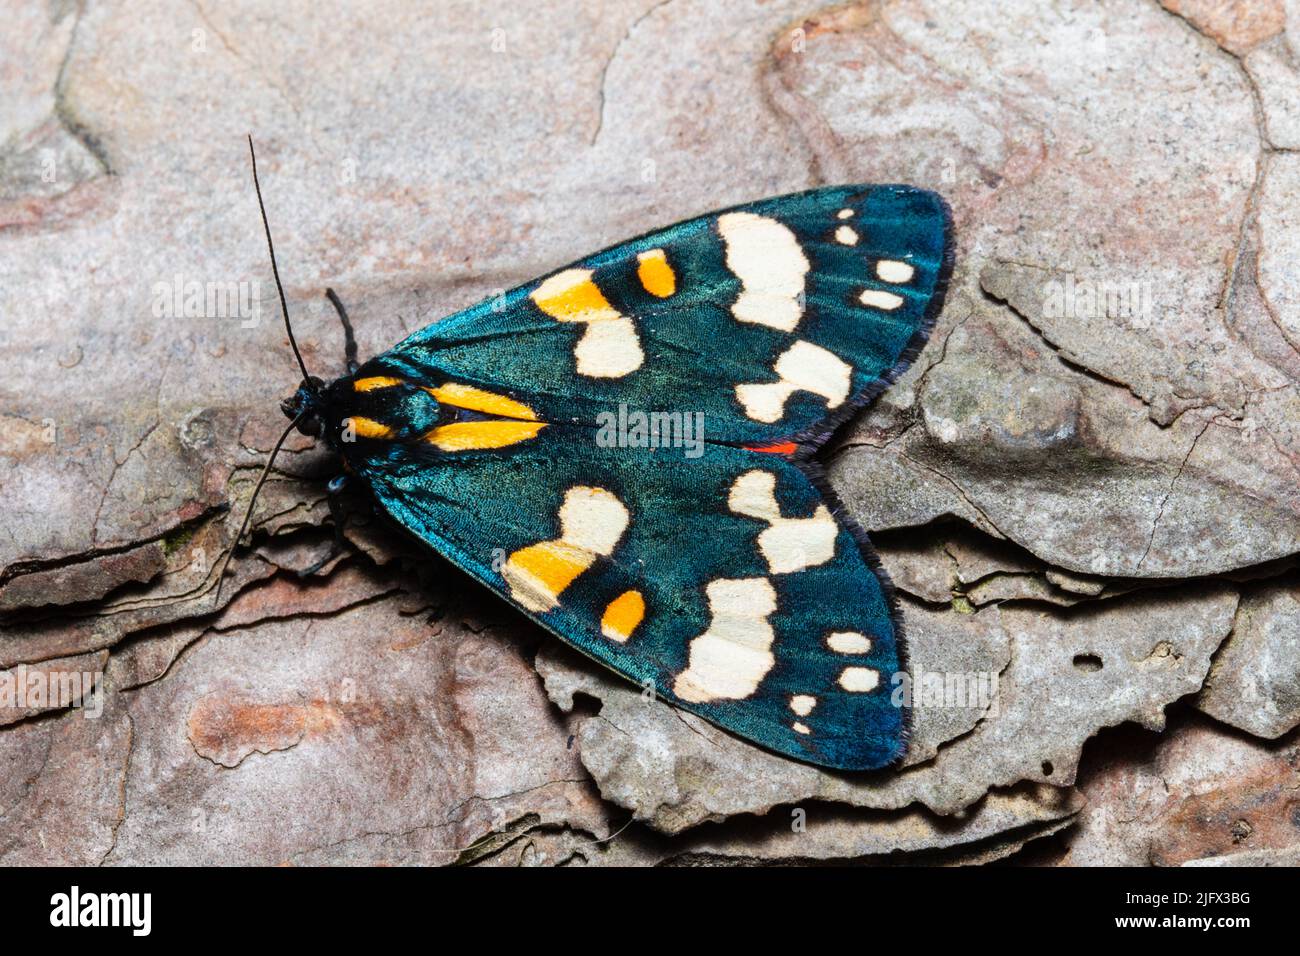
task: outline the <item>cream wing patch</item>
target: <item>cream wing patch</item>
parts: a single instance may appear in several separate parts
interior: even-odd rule
[[[834,652],[846,654],[865,654],[870,652],[872,644],[870,639],[858,632],[832,632],[826,639],[827,646]]]
[[[902,261],[881,259],[876,263],[876,275],[880,280],[896,284],[904,284],[910,282],[914,276],[915,270],[911,264]]]
[[[857,666],[844,668],[839,678],[839,684],[844,690],[854,693],[866,693],[875,689],[879,682],[879,675],[877,671],[871,668]]]
[[[882,290],[869,289],[862,292],[859,296],[859,301],[864,305],[884,311],[893,311],[899,308],[904,302],[903,298],[895,293]]]
[[[585,269],[568,269],[545,280],[529,296],[541,311],[558,321],[585,324],[586,330],[575,346],[576,371],[581,375],[598,378],[618,378],[637,370],[645,360],[634,322],[613,308],[592,279],[593,271]]]
[[[738,321],[763,325],[786,332],[794,331],[802,316],[805,280],[810,264],[793,232],[777,220],[747,212],[732,212],[718,217],[718,228],[725,245],[726,266],[741,282],[742,292],[731,308],[732,314]]]
[[[800,716],[806,716],[810,714],[815,707],[817,703],[816,697],[809,695],[803,694],[793,696],[790,700],[790,707],[793,712]]]
[[[771,649],[776,634],[767,618],[776,611],[776,592],[766,578],[718,579],[707,584],[706,591],[711,617],[709,629],[690,641],[688,666],[675,679],[673,692],[682,701],[701,703],[718,700],[738,700],[750,697],[776,662]]]
[[[616,496],[602,488],[579,486],[568,489],[559,512],[560,538],[539,542],[514,551],[501,571],[513,598],[523,607],[536,613],[543,613],[558,606],[560,594],[599,557],[611,555],[629,524],[629,511]]]
[[[767,522],[769,527],[759,534],[757,541],[759,552],[767,562],[770,571],[775,574],[796,572],[825,563],[833,558],[838,528],[829,509],[820,503],[812,517],[806,518],[783,518],[775,495],[776,474],[765,470],[757,469],[742,474],[735,480],[729,494],[729,507],[731,512]]]
[[[752,420],[768,424],[776,423],[784,416],[786,400],[795,392],[801,390],[822,396],[826,401],[828,410],[840,406],[850,394],[852,367],[831,352],[810,342],[801,340],[796,342],[778,357],[773,368],[781,380],[774,383],[756,383],[736,385],[736,396],[747,416]]]

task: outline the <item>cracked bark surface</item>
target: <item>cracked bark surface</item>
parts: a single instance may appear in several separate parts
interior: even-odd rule
[[[597,6],[547,2],[490,23],[468,2],[417,10],[392,0],[365,15],[291,2],[271,16],[253,3],[18,3],[0,40],[0,351],[9,374],[0,386],[0,673],[96,672],[101,715],[48,702],[0,707],[0,863],[722,864],[784,861],[1126,863],[1295,862],[1295,740],[1300,679],[1300,4],[1293,0],[1120,0],[1058,4],[876,0],[824,10],[812,3],[615,0]],[[305,361],[325,378],[342,370],[341,336],[321,292],[333,284],[350,308],[364,354],[380,351],[413,329],[628,235],[721,206],[834,181],[912,182],[944,193],[957,220],[958,268],[932,340],[913,367],[823,455],[845,506],[871,531],[899,591],[915,669],[991,677],[996,694],[967,706],[917,707],[912,750],[900,772],[854,779],[783,761],[651,700],[572,654],[362,510],[347,529],[353,550],[307,582],[295,575],[328,551],[323,486],[333,467],[305,438],[290,440],[256,506],[252,547],[238,551],[217,604],[214,578],[281,421],[275,406],[295,381],[270,284],[242,135],[256,135],[271,220]],[[157,285],[259,282],[260,310],[231,318],[159,317]],[[1065,284],[1105,295],[1137,285],[1146,314],[1052,300]]]

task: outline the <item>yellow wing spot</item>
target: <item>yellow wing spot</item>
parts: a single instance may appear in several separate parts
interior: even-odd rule
[[[878,278],[884,281],[896,284],[905,284],[911,281],[915,273],[914,267],[910,264],[902,261],[881,259],[876,263],[876,273]]]
[[[437,427],[424,437],[442,451],[448,452],[506,447],[535,437],[546,424],[542,422],[507,421],[479,421],[454,423]]]
[[[902,297],[894,293],[882,290],[866,289],[859,296],[859,301],[864,305],[885,311],[893,311],[900,307],[905,301]]]
[[[514,599],[526,609],[539,614],[558,606],[560,595],[574,579],[593,564],[598,556],[611,556],[631,519],[627,509],[617,497],[603,488],[577,486],[568,490],[559,512],[560,536],[556,539],[537,543],[514,551],[501,571]]]
[[[665,298],[673,295],[676,289],[676,278],[673,269],[667,262],[664,249],[654,249],[638,254],[638,277],[645,290],[658,298]]]
[[[826,639],[827,646],[835,652],[854,655],[866,654],[871,651],[872,643],[869,638],[858,632],[843,631],[830,633]]]
[[[792,711],[800,716],[808,716],[816,706],[817,702],[817,698],[810,695],[795,695],[790,699],[789,704]]]
[[[392,428],[373,419],[353,416],[348,420],[355,435],[369,439],[391,439],[395,433]]]
[[[528,421],[536,421],[536,413],[528,406],[504,396],[474,387],[457,383],[447,383],[441,386],[425,388],[429,393],[441,403],[477,412]]]
[[[618,378],[636,370],[643,364],[644,356],[633,321],[613,308],[593,281],[591,269],[569,269],[546,279],[529,296],[542,312],[558,321],[584,324],[586,329],[574,348],[577,372],[585,376],[601,378]]]
[[[354,380],[353,387],[355,392],[366,392],[378,389],[391,387],[403,384],[403,379],[387,376],[373,376]]]
[[[643,620],[645,613],[645,602],[642,593],[636,590],[628,590],[612,601],[606,608],[601,620],[601,632],[607,638],[619,643],[625,643]]]
[[[812,267],[795,234],[785,225],[775,219],[746,212],[733,212],[718,216],[717,227],[725,246],[725,265],[741,281],[742,291],[731,307],[734,318],[739,322],[760,324],[785,332],[794,332],[804,312],[805,277]]]

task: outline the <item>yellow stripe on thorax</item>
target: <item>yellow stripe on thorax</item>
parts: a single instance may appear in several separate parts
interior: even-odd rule
[[[377,389],[391,387],[403,384],[403,379],[387,376],[373,376],[354,380],[353,387],[355,392],[367,392]]]
[[[354,416],[347,420],[351,425],[353,432],[359,437],[371,439],[391,439],[395,433],[391,427],[370,418]]]
[[[507,420],[460,422],[435,428],[423,437],[443,451],[458,451],[504,447],[535,437],[545,424],[536,421],[536,413],[529,406],[502,395],[459,383],[450,382],[439,386],[420,386],[440,403],[485,414],[501,416]],[[357,436],[373,439],[390,439],[396,435],[396,429],[369,418],[351,417],[352,429]],[[390,376],[373,376],[353,380],[354,391],[362,393],[407,384],[405,380]]]

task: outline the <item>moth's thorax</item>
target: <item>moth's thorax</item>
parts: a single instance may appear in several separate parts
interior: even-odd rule
[[[356,375],[341,378],[330,384],[321,395],[323,437],[332,448],[346,455],[360,442],[404,442],[417,440],[442,424],[448,413],[428,388],[400,380]]]
[[[534,439],[546,426],[530,407],[506,395],[451,381],[434,384],[413,381],[370,363],[356,373],[314,390],[303,388],[283,406],[286,414],[305,413],[299,430],[323,438],[331,448],[356,464],[358,459],[382,460],[398,446],[420,446],[430,455],[460,454],[507,447]]]

